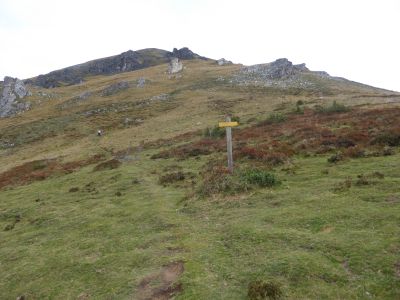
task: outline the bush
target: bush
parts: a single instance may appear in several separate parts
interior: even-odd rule
[[[319,113],[323,113],[327,114],[338,113],[347,112],[351,109],[348,107],[347,107],[343,104],[339,104],[335,101],[333,101],[332,105],[326,107],[318,105],[319,106],[315,106],[316,111]]]
[[[283,144],[280,149],[276,150],[280,152],[268,152],[259,148],[251,147],[244,147],[237,153],[238,157],[243,157],[247,158],[266,162],[269,166],[277,166],[282,164],[287,161],[289,156],[295,153],[290,147],[285,147]]]
[[[302,100],[298,100],[296,103],[296,107],[294,111],[294,113],[299,114],[304,114],[304,106],[303,108],[304,102]]]
[[[330,163],[336,163],[342,160],[343,160],[343,156],[340,152],[338,153],[337,153],[328,158],[327,161]]]
[[[358,180],[357,178],[356,185],[359,186],[367,185],[371,184],[371,183],[364,174],[361,174],[357,176]]]
[[[266,282],[259,280],[252,282],[249,283],[248,288],[248,296],[250,300],[260,300],[267,299],[276,300],[281,298],[282,296],[282,291],[280,285],[274,282]]]
[[[400,134],[398,133],[390,132],[386,132],[377,136],[371,143],[374,144],[386,145],[391,147],[400,146]]]
[[[395,154],[395,152],[393,148],[389,147],[386,146],[382,151],[383,156],[390,156]]]
[[[286,121],[287,117],[284,114],[280,113],[271,113],[268,117],[266,121],[267,124],[280,123]]]
[[[183,172],[179,171],[177,172],[168,173],[164,175],[159,178],[159,183],[162,184],[166,184],[175,182],[179,181],[183,181],[185,178],[185,176]]]
[[[347,190],[351,188],[352,184],[352,179],[350,178],[346,178],[346,180],[342,182],[336,183],[333,189],[334,192],[338,192]]]
[[[204,179],[199,191],[200,194],[204,196],[208,196],[219,193],[232,194],[240,192],[247,191],[248,187],[247,183],[239,178],[233,174],[230,174],[227,168],[219,166],[211,166],[204,171],[203,174]]]
[[[355,158],[361,158],[366,156],[366,154],[365,150],[358,146],[354,146],[349,148],[344,151],[344,155],[348,157]]]
[[[253,170],[248,170],[244,172],[241,176],[243,180],[250,184],[255,184],[262,187],[271,187],[276,185],[280,183],[279,181],[274,174],[267,172],[263,170],[251,169]]]

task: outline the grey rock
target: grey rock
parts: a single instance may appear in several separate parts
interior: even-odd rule
[[[145,86],[146,80],[146,79],[142,77],[138,79],[137,83],[137,87],[139,88],[143,88]]]
[[[173,49],[172,56],[182,60],[199,59],[203,59],[207,60],[207,58],[201,56],[193,52],[188,48],[186,47],[184,47],[178,50],[177,48],[175,48]]]
[[[29,102],[22,101],[22,99],[26,97],[29,93],[23,82],[17,78],[14,78],[7,76],[4,79],[2,93],[0,100],[0,118],[9,117],[30,109],[31,106]]]
[[[151,100],[149,101],[164,101],[169,99],[169,94],[166,94],[164,93],[159,95],[153,96],[149,99]]]
[[[102,91],[102,95],[105,96],[109,96],[117,93],[120,91],[125,90],[129,88],[129,83],[125,81],[120,81],[122,82],[118,82],[107,87]]]
[[[299,73],[305,72],[309,71],[305,64],[293,65],[289,60],[285,58],[281,58],[271,63],[265,64],[261,64],[243,68],[241,73],[254,74],[258,75],[261,77],[267,79],[277,79],[288,78]]]
[[[217,60],[217,64],[220,66],[226,65],[230,65],[233,64],[232,61],[229,61],[224,58],[220,58],[222,59]]]
[[[171,74],[175,74],[181,72],[183,68],[183,66],[182,62],[180,62],[178,58],[174,57],[175,58],[172,58],[169,64],[168,69],[168,73]]]
[[[85,91],[74,97],[58,105],[57,107],[62,110],[68,108],[75,106],[82,102],[86,101],[92,94],[90,91]]]
[[[313,73],[322,77],[330,77],[330,76],[327,72],[323,71],[313,71]]]

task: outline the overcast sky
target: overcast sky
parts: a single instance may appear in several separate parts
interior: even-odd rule
[[[109,1],[93,0],[0,0],[0,77],[7,75],[22,78],[27,78],[97,58],[119,54],[130,49],[157,48],[169,50],[186,46],[198,54],[217,59],[222,57],[246,65],[269,62],[284,56],[295,63],[306,63],[311,70],[324,70],[331,74],[367,84],[392,90],[400,91],[400,32],[400,0],[248,0],[244,1],[226,0],[115,0]]]

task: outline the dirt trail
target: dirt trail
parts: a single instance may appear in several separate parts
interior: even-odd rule
[[[182,290],[182,285],[179,283],[175,283],[184,270],[184,265],[182,261],[176,261],[178,262],[173,262],[165,266],[163,266],[159,272],[151,274],[142,279],[142,280],[139,284],[137,292],[135,299],[144,300],[166,300],[171,299],[178,293]]]

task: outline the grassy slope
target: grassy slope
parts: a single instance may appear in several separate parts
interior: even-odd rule
[[[288,91],[270,88],[258,88],[235,86],[229,83],[229,76],[241,67],[237,65],[219,67],[212,62],[198,61],[184,61],[186,67],[181,78],[169,78],[166,72],[168,66],[162,65],[142,70],[109,76],[99,76],[91,78],[84,84],[52,89],[34,89],[33,94],[29,99],[34,105],[34,109],[18,117],[0,120],[0,139],[19,142],[20,146],[9,149],[0,149],[0,171],[4,171],[19,163],[32,160],[62,156],[67,160],[74,160],[78,157],[84,157],[106,149],[123,149],[131,145],[135,146],[141,142],[154,140],[161,137],[168,138],[193,130],[201,130],[208,126],[214,126],[228,111],[245,119],[258,118],[279,107],[283,108],[300,100],[306,101],[310,105],[325,103],[330,103],[335,100],[353,105],[376,104],[380,106],[391,99],[384,96],[391,93],[360,85],[353,85],[349,82],[343,82],[316,80],[318,90],[308,92]],[[131,88],[107,97],[101,96],[101,91],[108,86],[119,81],[127,81],[133,84]],[[154,104],[138,109],[133,104],[164,93],[170,94],[169,101]],[[87,100],[60,110],[59,106],[86,91],[93,93]],[[88,117],[83,116],[82,113],[99,107],[109,108],[110,112]],[[140,118],[145,121],[139,126],[124,126],[125,118],[135,119]],[[99,142],[93,135],[102,126],[108,134]],[[149,81],[143,89],[136,88],[136,82],[142,76]],[[127,110],[116,112],[113,106],[121,103],[132,106]],[[215,80],[220,76],[228,79],[222,82]],[[322,91],[335,91],[325,95]],[[37,93],[42,91],[47,96],[42,96]],[[395,93],[394,100],[399,100]]]
[[[400,194],[396,188],[400,183],[400,178],[395,169],[400,158],[398,154],[390,157],[358,159],[334,166],[328,166],[326,157],[296,158],[297,173],[290,175],[278,170],[278,176],[284,181],[281,186],[271,189],[256,189],[252,193],[207,200],[184,200],[188,188],[173,186],[164,187],[158,184],[158,174],[164,174],[164,166],[179,165],[186,171],[197,172],[205,158],[178,162],[173,160],[150,160],[145,156],[116,170],[95,172],[89,167],[73,174],[3,191],[0,206],[0,227],[5,228],[18,214],[22,217],[13,230],[0,232],[0,238],[3,242],[0,249],[1,267],[0,295],[9,300],[23,293],[34,299],[53,298],[73,299],[84,292],[96,299],[128,299],[134,296],[140,280],[171,261],[184,260],[186,269],[181,278],[184,288],[181,299],[243,299],[247,292],[247,284],[254,279],[273,279],[283,286],[284,294],[290,299],[354,299],[359,298],[394,299],[400,295],[399,277],[395,275],[400,246],[399,236]],[[361,173],[369,173],[375,171],[384,172],[385,178],[373,185],[351,188],[347,191],[333,192],[334,184],[350,176],[354,178]],[[67,191],[73,187],[79,187],[80,191],[73,193]],[[96,191],[85,186],[91,182]],[[329,174],[321,174],[324,169],[329,169]],[[131,183],[134,178],[139,179],[140,183]]]
[[[280,283],[286,297],[290,299],[361,299],[365,298],[394,299],[399,298],[399,197],[398,186],[400,178],[396,171],[400,155],[346,161],[329,167],[324,156],[294,159],[296,174],[288,174],[278,168],[277,173],[283,184],[272,189],[256,189],[249,193],[208,199],[186,198],[200,183],[199,170],[210,158],[179,160],[152,160],[148,158],[155,150],[144,150],[139,160],[124,163],[120,169],[92,173],[93,165],[74,173],[0,191],[0,274],[0,298],[11,299],[23,294],[35,299],[51,298],[72,299],[86,294],[96,299],[136,299],[139,282],[169,262],[181,260],[185,261],[185,270],[180,279],[183,284],[181,299],[245,299],[248,283],[256,279],[274,280]],[[0,134],[13,134],[23,142],[39,136],[37,140],[14,148],[0,150],[0,172],[33,159],[60,157],[67,162],[99,153],[104,153],[160,138],[165,138],[214,125],[227,112],[233,112],[243,120],[264,118],[272,110],[289,111],[298,99],[310,106],[334,100],[354,105],[386,105],[388,92],[377,91],[363,86],[351,87],[349,82],[328,87],[343,93],[289,93],[271,89],[240,87],[214,81],[219,76],[227,77],[240,66],[218,67],[208,61],[185,62],[186,68],[181,78],[171,79],[165,73],[166,65],[112,76],[91,78],[86,84],[41,91],[53,96],[48,100],[35,94],[31,99],[36,108],[19,117],[0,120]],[[91,118],[75,116],[79,112],[105,105],[124,102],[135,103],[163,93],[169,93],[173,109],[159,103],[121,113],[113,112]],[[158,183],[159,176],[167,172],[164,167],[177,165],[196,174],[194,187],[189,181],[183,186],[163,186]],[[333,191],[335,184],[362,173],[370,173],[376,170],[386,175],[374,184],[337,192]],[[151,80],[144,89],[131,88],[109,97],[100,97],[101,90],[113,83],[123,80],[134,82],[141,76]],[[60,112],[57,106],[88,89],[93,93],[89,100]],[[135,117],[138,113],[144,118],[143,125],[122,127],[124,117]],[[102,123],[112,124],[100,140],[93,134]],[[13,223],[19,215],[21,220],[9,231],[2,230]],[[68,192],[71,187],[79,187],[79,192]],[[328,82],[319,82],[326,90]],[[33,121],[37,130],[30,130]],[[140,183],[131,183],[135,177]]]

